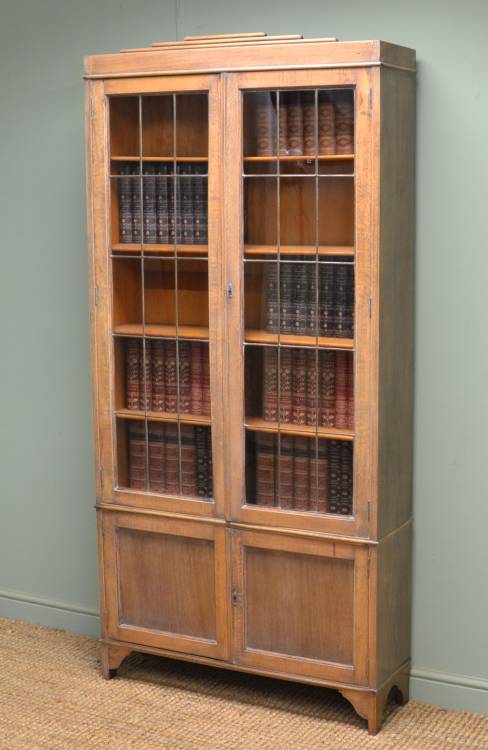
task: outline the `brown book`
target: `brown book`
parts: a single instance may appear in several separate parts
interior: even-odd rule
[[[181,491],[183,495],[197,497],[197,459],[194,429],[193,425],[180,424],[181,450]]]
[[[278,475],[276,483],[277,499],[276,504],[283,509],[288,509],[293,508],[294,487],[293,480],[293,437],[282,434],[280,438],[278,464]]]
[[[152,410],[152,342],[148,339],[143,339],[140,366],[141,401],[141,408],[147,411]]]
[[[275,505],[275,474],[276,470],[275,461],[275,440],[273,435],[262,433],[257,433],[256,438],[256,505],[272,506]]]
[[[287,96],[287,125],[288,155],[303,155],[303,113],[300,96],[299,92],[289,92]]]
[[[166,489],[169,494],[180,494],[179,454],[178,431],[178,425],[175,423],[167,423],[165,426],[164,437],[165,435],[165,473]]]
[[[310,486],[309,488],[310,478],[309,445],[309,439],[305,437],[294,437],[294,444],[293,467],[293,506],[295,510],[307,511],[309,508]]]
[[[326,155],[335,154],[335,111],[333,103],[325,92],[320,92],[318,106],[318,122],[319,154]]]
[[[149,489],[154,492],[162,493],[166,490],[164,471],[165,467],[164,452],[164,423],[148,423],[148,449],[149,453],[148,457],[149,471]]]
[[[273,105],[271,94],[268,92],[258,92],[254,94],[255,116],[256,155],[261,156],[269,156],[275,153],[274,145],[275,141],[275,109]]]
[[[195,415],[201,415],[203,412],[203,390],[202,386],[203,374],[203,350],[204,344],[201,342],[192,342],[191,347],[191,413]]]
[[[188,341],[180,341],[178,345],[179,357],[179,407],[178,411],[181,413],[191,413],[192,397],[191,366],[191,343]]]
[[[353,430],[354,428],[354,361],[352,353],[347,359],[347,428]]]
[[[322,351],[320,354],[320,360],[321,364],[320,369],[320,425],[326,427],[335,427],[335,358],[336,352],[332,351]]]
[[[137,420],[130,423],[128,430],[129,432],[128,438],[129,460],[129,487],[133,489],[146,490],[147,467],[145,422]]]
[[[347,429],[348,423],[348,407],[347,402],[348,390],[347,381],[349,352],[337,351],[335,361],[335,426],[340,429]]]
[[[279,125],[278,129],[279,147],[279,155],[283,156],[288,154],[287,110],[286,95],[281,92],[279,100]]]
[[[209,346],[207,342],[203,346],[203,355],[202,378],[202,413],[207,416],[211,416],[211,404],[210,385],[209,362]]]
[[[211,498],[213,497],[213,470],[212,447],[212,441],[211,430],[208,426],[206,429],[205,427],[206,453],[206,459],[207,467],[206,471],[207,477],[207,492],[206,497]]]
[[[353,104],[352,97],[348,91],[338,95],[335,105],[335,128],[336,150],[336,154],[354,154],[354,119]]]
[[[316,425],[318,417],[318,372],[319,352],[313,349],[306,351],[306,370],[307,374],[306,385],[306,423],[310,425]]]
[[[325,440],[321,439],[310,440],[310,510],[314,512],[323,513],[327,512],[327,495],[328,473],[327,444]]]
[[[126,404],[128,409],[137,410],[141,408],[141,388],[140,379],[141,357],[141,340],[136,338],[128,338],[125,342],[126,383]]]
[[[294,424],[305,424],[306,420],[306,390],[307,384],[306,361],[306,354],[305,350],[301,348],[293,349],[292,360],[292,400],[293,404],[292,413],[292,420]]]
[[[165,379],[164,375],[165,349],[165,341],[155,339],[152,342],[152,411],[164,412],[165,408]]]
[[[345,441],[340,441],[340,470],[339,493],[339,512],[344,515],[352,515],[353,496],[353,452],[352,443]]]
[[[165,412],[176,413],[177,409],[177,378],[176,355],[176,342],[173,340],[167,340],[165,344],[164,377]]]
[[[302,93],[303,127],[303,153],[307,156],[313,156],[317,153],[316,148],[316,121],[315,100],[315,96],[313,92]]]
[[[280,385],[279,396],[279,417],[281,422],[288,423],[292,421],[292,349],[284,347],[280,347],[279,354],[280,365],[279,370]]]
[[[328,481],[327,504],[327,511],[330,513],[339,513],[341,500],[341,464],[340,441],[330,440],[328,446]]]
[[[268,421],[278,421],[278,361],[277,348],[265,346],[263,349],[263,418]]]

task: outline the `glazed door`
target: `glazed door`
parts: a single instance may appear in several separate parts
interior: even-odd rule
[[[371,232],[370,228],[372,143],[369,72],[350,70],[249,73],[230,76],[226,92],[227,170],[226,212],[229,218],[226,239],[227,276],[234,293],[228,304],[228,392],[229,418],[228,465],[232,467],[230,490],[232,519],[258,524],[368,535],[368,502],[371,498],[372,431],[369,408],[374,394],[369,373],[372,355],[369,310]]]
[[[226,529],[222,526],[203,522],[168,519],[161,517],[123,512],[101,511],[99,518],[104,575],[105,637],[120,641],[224,659],[228,656],[227,629],[229,601],[227,579]]]
[[[234,656],[237,662],[260,669],[339,682],[367,684],[368,600],[367,548],[343,543],[308,539],[270,532],[232,530],[233,573],[232,584]]]
[[[96,317],[95,360],[98,390],[97,412],[100,464],[98,497],[105,501],[147,508],[202,515],[223,515],[222,398],[222,331],[223,281],[221,275],[219,152],[221,136],[220,78],[216,76],[187,76],[170,78],[97,82],[93,88],[90,166],[93,256],[94,312]]]

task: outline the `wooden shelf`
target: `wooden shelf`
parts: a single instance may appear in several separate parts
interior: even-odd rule
[[[176,338],[176,326],[172,325],[154,324],[148,324],[144,325],[135,323],[127,323],[114,326],[113,333],[119,335],[124,335],[136,337],[145,335],[149,337]],[[185,339],[189,339],[208,340],[209,332],[209,327],[178,325],[178,338]]]
[[[354,160],[354,154],[332,154],[330,155],[320,155],[317,157],[319,162],[340,162]],[[286,155],[284,156],[279,156],[279,162],[286,162],[315,161],[316,156],[304,155],[294,156]],[[261,162],[271,162],[278,161],[278,156],[274,155],[269,156],[248,156],[244,157],[244,162],[260,163]]]
[[[332,246],[322,245],[318,247],[318,255],[321,256],[341,256],[354,257],[355,251],[353,246]],[[317,248],[314,246],[302,245],[304,246],[287,245],[283,245],[279,247],[280,255],[299,256],[304,255],[315,256],[317,252]],[[244,251],[246,256],[251,255],[278,255],[278,247],[273,245],[244,245]]]
[[[278,431],[294,435],[303,436],[313,436],[317,434],[320,438],[326,438],[348,440],[353,440],[354,434],[352,430],[345,430],[334,428],[316,427],[312,425],[298,425],[291,423],[282,423],[267,421],[261,418],[255,417],[246,417],[245,422],[245,426],[248,430],[256,432],[277,433]]]
[[[331,337],[298,335],[286,333],[280,334],[256,329],[246,329],[245,334],[245,341],[248,343],[273,344],[277,345],[279,340],[281,344],[296,346],[311,347],[318,346],[322,348],[345,349],[354,349],[354,343],[353,339]]]
[[[136,410],[123,408],[116,410],[115,415],[119,418],[138,420],[146,418],[151,421],[168,422],[178,422],[178,413],[168,413],[164,412]],[[195,415],[187,413],[179,413],[179,422],[186,424],[211,426],[211,416],[203,415]]]
[[[189,255],[208,255],[208,245],[187,245],[153,244],[143,244],[144,254],[152,254]],[[141,250],[141,245],[137,243],[116,243],[112,245],[112,252],[132,254],[140,254]]]
[[[170,163],[174,161],[179,162],[208,162],[208,157],[204,156],[179,156],[175,157],[169,156],[111,156],[111,161],[118,162],[136,162],[140,161],[147,162],[163,162]]]

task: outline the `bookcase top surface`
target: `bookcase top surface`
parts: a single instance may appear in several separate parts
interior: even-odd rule
[[[183,74],[188,73],[209,73],[308,68],[334,68],[384,66],[415,71],[415,50],[378,40],[358,41],[339,41],[332,37],[304,39],[300,34],[269,36],[262,32],[252,33],[188,37],[180,41],[156,42],[146,48],[125,49],[113,54],[92,55],[85,57],[84,78],[116,78]]]

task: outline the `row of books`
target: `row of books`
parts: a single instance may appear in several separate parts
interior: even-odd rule
[[[173,172],[173,165],[145,162],[143,166],[143,178],[136,178],[139,169],[138,165],[122,163],[119,168],[118,188],[119,208],[119,243],[172,244],[208,244],[208,221],[206,164],[177,164],[176,169],[176,181]]]
[[[353,358],[351,352],[307,350],[300,348],[280,347],[278,365],[278,349],[274,347],[264,347],[263,356],[263,382],[262,415],[265,420],[286,423],[316,425],[346,429],[353,429],[354,419]]]
[[[174,413],[190,413],[194,415],[211,415],[210,394],[208,344],[204,342],[179,340],[177,345],[176,340],[147,339],[131,338],[125,339],[126,408],[130,409]]]
[[[332,97],[325,92],[319,92],[317,109],[316,109],[314,92],[280,92],[278,114],[274,97],[270,92],[255,93],[255,125],[256,155],[261,156],[276,155],[276,140],[278,140],[278,152],[280,156],[307,156],[339,154],[354,154],[354,112],[352,95],[348,92],[338,92]],[[276,130],[278,124],[278,139],[276,139]]]
[[[256,504],[303,511],[352,515],[353,473],[353,449],[351,441],[321,440],[316,441],[308,438],[281,435],[278,454],[278,442],[276,435],[256,434]]]
[[[213,494],[211,434],[209,427],[181,424],[171,423],[147,422],[147,443],[145,421],[135,420],[129,424],[128,433],[129,487],[134,489],[202,498],[211,498]]]
[[[343,262],[327,263],[294,263],[285,261],[280,263],[266,262],[264,280],[265,292],[263,296],[264,303],[265,327],[268,331],[306,335],[318,335],[342,338],[352,338],[354,334],[354,267],[352,263]]]

